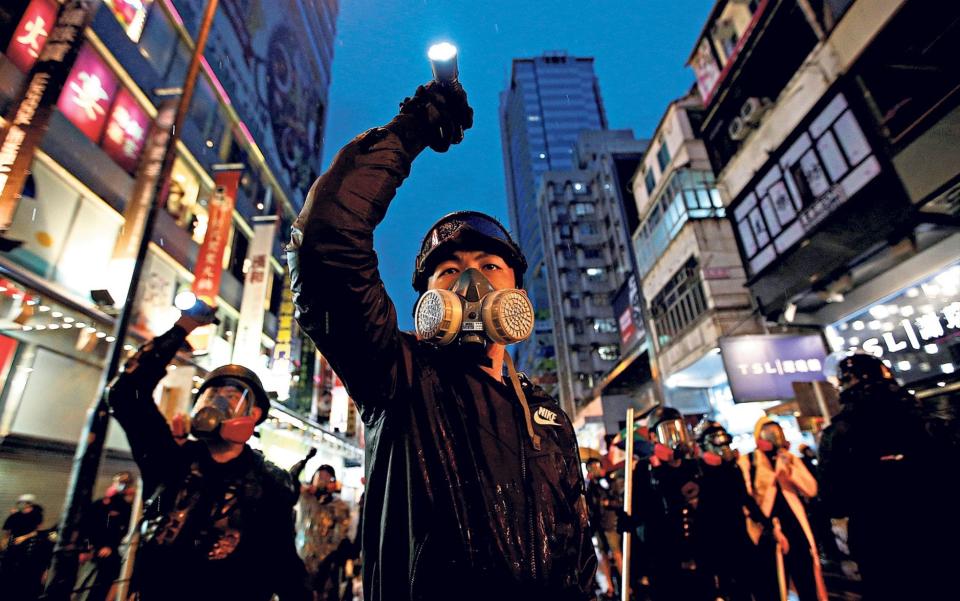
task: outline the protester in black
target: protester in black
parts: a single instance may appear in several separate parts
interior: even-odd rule
[[[635,487],[636,494],[640,494],[640,508],[635,514],[642,522],[648,556],[650,579],[650,593],[654,601],[671,601],[675,599],[687,599],[694,601],[711,598],[714,586],[709,574],[700,568],[697,561],[699,528],[698,506],[701,487],[701,470],[695,455],[695,444],[680,413],[674,408],[659,406],[648,416],[648,425],[657,442],[649,462],[649,484]]]
[[[53,531],[40,529],[44,519],[44,510],[31,493],[20,496],[14,509],[4,522],[2,528],[3,532],[0,541],[0,597],[5,601],[35,601],[41,593],[46,570],[52,555],[55,534]]]
[[[924,415],[916,399],[898,384],[889,368],[872,355],[856,354],[840,359],[838,370],[841,410],[821,437],[819,469],[823,504],[831,517],[848,517],[848,540],[851,553],[859,568],[863,581],[865,599],[939,599],[955,586],[952,575],[954,554],[944,551],[943,542],[958,540],[958,513],[949,503],[949,478],[944,478],[945,471],[957,465],[957,457],[948,437],[934,434],[942,432],[933,418]]]
[[[619,576],[622,572],[621,537],[618,527],[618,514],[622,512],[622,497],[618,495],[613,483],[603,472],[603,462],[598,458],[591,458],[586,463],[586,499],[590,516],[590,521],[600,557],[600,569],[606,580],[606,597],[613,597],[616,593],[614,577],[619,581]]]
[[[704,419],[698,424],[694,433],[701,451],[699,458],[701,471],[700,490],[697,506],[697,550],[698,567],[713,578],[717,594],[728,601],[779,601],[771,589],[763,587],[774,575],[762,579],[762,572],[770,569],[769,562],[761,561],[756,546],[749,535],[745,515],[763,528],[762,535],[770,538],[775,534],[771,521],[765,516],[747,490],[742,472],[737,463],[737,453],[731,449],[732,437],[720,423]]]
[[[200,304],[184,314],[170,330],[144,345],[127,363],[124,370],[111,385],[108,398],[114,416],[124,428],[143,481],[145,498],[142,536],[135,569],[134,588],[142,601],[159,600],[197,601],[213,599],[267,601],[276,593],[281,601],[310,599],[304,567],[295,550],[292,511],[298,491],[288,473],[271,464],[246,444],[256,425],[265,418],[270,403],[255,373],[235,364],[212,370],[200,388],[191,419],[191,434],[198,438],[178,445],[151,395],[191,330],[212,320],[212,310]]]
[[[419,335],[399,331],[396,311],[382,284],[372,237],[415,158],[426,146],[445,152],[472,124],[472,113],[460,84],[430,83],[401,105],[401,113],[386,126],[365,132],[342,149],[327,172],[314,184],[293,229],[289,260],[298,319],[345,384],[366,426],[366,501],[362,519],[364,588],[367,601],[405,599],[519,599],[590,600],[596,561],[590,538],[578,450],[572,425],[555,400],[514,371],[504,345],[529,335],[534,314],[521,288],[526,261],[504,228],[489,216],[472,212],[455,213],[437,222],[423,239],[413,284],[420,295],[415,320]],[[406,199],[425,210],[432,199]]]
[[[81,536],[88,550],[81,554],[81,561],[92,561],[92,568],[76,589],[80,599],[84,601],[103,601],[107,598],[120,571],[122,560],[120,547],[129,527],[133,502],[136,492],[133,476],[128,472],[120,472],[115,475],[104,497],[93,502],[84,513],[80,529]]]

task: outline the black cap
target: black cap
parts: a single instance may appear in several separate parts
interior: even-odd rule
[[[261,415],[257,422],[262,423],[267,417],[270,407],[269,398],[257,374],[251,370],[238,364],[229,364],[217,368],[208,373],[206,378],[199,388],[197,394],[198,398],[205,389],[219,384],[228,379],[238,380],[247,385],[253,394],[256,405],[261,408]]]
[[[527,262],[520,249],[503,225],[493,217],[476,211],[461,211],[445,215],[431,227],[423,238],[413,274],[412,285],[419,294],[427,290],[427,281],[436,265],[443,256],[442,251],[452,251],[456,249],[483,250],[491,251],[502,257],[507,264],[514,270],[518,288],[522,288],[523,276],[527,268]]]

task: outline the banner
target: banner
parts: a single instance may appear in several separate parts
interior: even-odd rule
[[[124,223],[114,249],[110,264],[107,288],[117,302],[122,302],[125,297],[144,230],[144,224],[151,203],[155,201],[154,195],[174,120],[178,100],[169,99],[161,103],[147,140],[142,158],[138,166],[132,192],[124,211]]]
[[[215,189],[208,203],[208,226],[194,268],[194,280],[191,288],[197,298],[213,305],[219,293],[222,271],[223,256],[229,237],[235,200],[243,165],[237,164],[213,166]]]
[[[0,132],[0,232],[6,231],[12,222],[37,147],[48,128],[51,115],[76,59],[83,41],[83,30],[89,23],[96,3],[91,0],[68,0],[61,7],[54,26],[47,36],[47,40],[28,76],[25,90],[19,101],[14,103]]]
[[[786,400],[794,398],[793,382],[821,381],[825,379],[823,369],[826,353],[822,338],[818,335],[750,335],[719,338],[722,359],[735,402]]]
[[[273,354],[273,372],[276,379],[278,399],[284,401],[289,398],[289,393],[291,385],[291,365],[293,349],[293,332],[294,310],[290,280],[289,268],[285,267],[284,271],[283,286],[278,316],[278,329]]]
[[[244,365],[252,369],[260,365],[259,360],[264,317],[267,301],[268,286],[272,278],[272,272],[269,262],[277,230],[278,221],[276,216],[254,217],[254,235],[246,257],[247,267],[232,359],[233,363]]]

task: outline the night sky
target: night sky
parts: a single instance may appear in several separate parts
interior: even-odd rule
[[[396,304],[402,329],[412,329],[411,311],[417,297],[410,284],[413,261],[424,232],[440,216],[456,210],[473,209],[493,214],[509,227],[498,115],[499,92],[508,84],[512,58],[538,56],[546,50],[565,50],[573,56],[593,56],[610,128],[631,128],[638,137],[650,137],[669,101],[684,94],[693,82],[693,73],[685,64],[714,0],[594,0],[582,1],[489,0],[481,2],[424,0],[418,1],[341,0],[323,162],[325,168],[339,148],[362,131],[388,122],[396,112],[400,102],[431,76],[426,50],[433,42],[448,40],[459,46],[460,77],[475,111],[475,123],[462,144],[441,155],[429,150],[420,155],[376,234],[375,243],[386,288]]]

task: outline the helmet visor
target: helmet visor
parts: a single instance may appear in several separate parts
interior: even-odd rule
[[[218,381],[217,385],[209,386],[202,391],[193,409],[194,415],[204,410],[212,410],[218,412],[225,419],[247,416],[251,414],[254,403],[253,395],[248,387],[241,381],[227,378]]]
[[[682,419],[674,419],[661,422],[657,425],[655,430],[657,441],[670,448],[676,449],[689,443],[689,435],[685,424]]]

